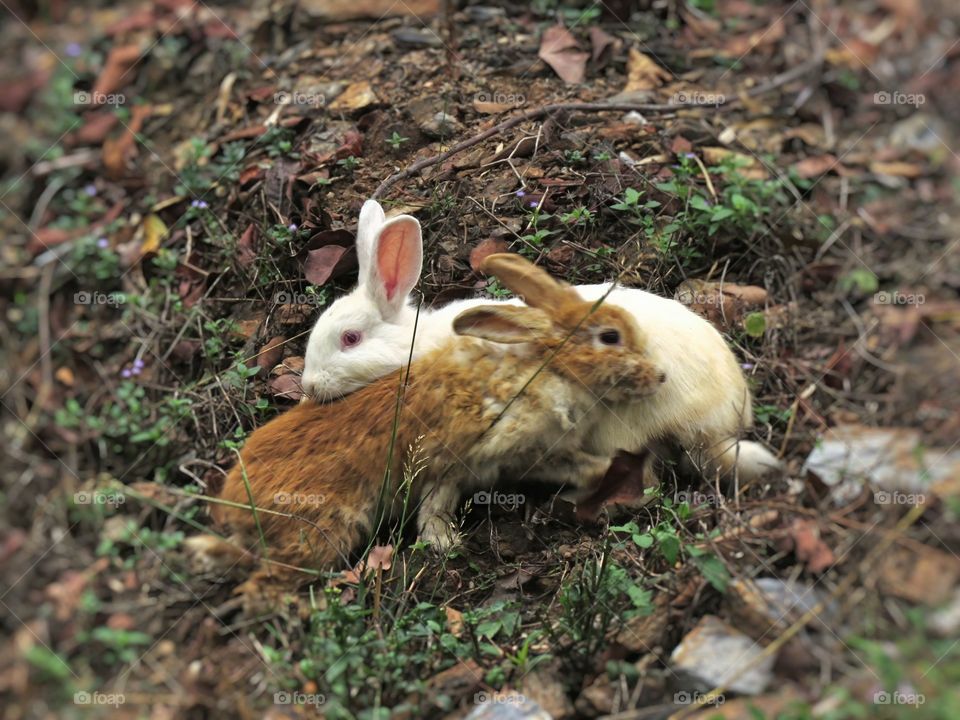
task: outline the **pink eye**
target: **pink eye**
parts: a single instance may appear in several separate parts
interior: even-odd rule
[[[360,331],[352,330],[347,330],[341,336],[341,347],[344,349],[358,345],[362,339],[362,335]]]

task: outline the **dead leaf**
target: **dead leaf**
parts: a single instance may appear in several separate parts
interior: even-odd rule
[[[476,272],[481,272],[480,266],[485,259],[491,254],[507,252],[508,246],[506,242],[498,238],[485,238],[478,243],[471,251],[469,260],[471,268]]]
[[[144,219],[143,226],[144,235],[143,242],[140,247],[140,258],[150,253],[155,253],[159,248],[162,241],[166,236],[168,232],[168,228],[161,218],[154,214],[150,214]]]
[[[592,51],[591,52],[592,61],[597,64],[606,53],[608,57],[610,53],[605,52],[616,43],[616,38],[607,33],[598,26],[594,25],[589,28],[588,34],[590,39]]]
[[[825,154],[820,156],[814,156],[806,158],[793,165],[793,169],[799,177],[806,179],[818,177],[832,171],[838,171],[840,164],[836,157],[832,154]]]
[[[315,285],[322,285],[328,281],[339,263],[349,248],[337,245],[327,245],[320,248],[309,251],[304,266],[304,276],[306,280]]]
[[[674,298],[718,327],[729,329],[736,328],[746,311],[765,306],[768,298],[766,289],[756,286],[743,286],[730,283],[723,283],[691,279],[679,284]]]
[[[556,25],[547,29],[543,34],[538,52],[538,56],[553,69],[560,78],[569,84],[578,84],[583,82],[585,77],[586,63],[590,55],[580,50],[579,44],[574,36],[562,25]]]
[[[924,167],[916,163],[904,162],[877,162],[870,163],[869,168],[871,173],[879,175],[884,175],[911,178],[921,177],[925,171]]]
[[[649,457],[648,451],[638,454],[620,451],[615,457],[604,477],[590,488],[590,494],[577,501],[576,515],[579,520],[586,521],[595,520],[603,508],[609,505],[620,504],[630,506],[637,506],[643,504],[646,497],[644,493],[644,469]]]
[[[271,378],[268,385],[270,391],[275,397],[297,402],[304,396],[299,376],[291,373],[277,376]]]
[[[446,605],[444,608],[446,616],[448,629],[452,635],[458,638],[462,636],[464,625],[463,617],[461,612]]]
[[[369,81],[361,81],[349,85],[329,106],[330,112],[341,112],[345,111],[354,112],[363,110],[380,103],[379,99],[373,90]]]
[[[118,138],[107,138],[103,144],[103,163],[110,176],[114,178],[119,178],[125,176],[128,161],[137,155],[136,135],[141,131],[144,121],[151,114],[152,108],[148,105],[137,105],[132,108],[130,120],[124,128],[124,132]]]
[[[100,74],[93,86],[91,94],[95,103],[103,101],[103,96],[113,94],[121,88],[129,84],[135,79],[131,71],[142,56],[138,44],[129,44],[131,45],[118,46],[111,49]]]
[[[808,571],[814,574],[820,574],[832,566],[836,561],[834,553],[824,542],[821,538],[818,524],[812,520],[796,519],[788,531],[793,541],[795,554],[798,560],[804,563]]]
[[[629,53],[627,64],[627,71],[628,77],[626,86],[623,91],[625,93],[654,90],[673,78],[671,73],[660,66],[649,57],[635,48],[631,47]]]
[[[286,340],[285,336],[275,336],[266,342],[257,354],[256,363],[262,370],[261,375],[268,372],[282,360],[284,346]]]
[[[237,257],[239,264],[243,267],[247,267],[256,260],[258,253],[259,236],[258,229],[255,223],[251,223],[242,234],[238,242],[238,253]]]
[[[942,604],[950,598],[956,585],[960,580],[960,563],[954,555],[929,547],[912,545],[896,547],[884,554],[880,564],[880,588],[886,593],[919,604],[934,606]]]

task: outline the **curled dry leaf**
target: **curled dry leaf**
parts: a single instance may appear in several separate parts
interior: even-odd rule
[[[266,342],[257,355],[256,362],[259,368],[261,368],[261,374],[268,372],[281,361],[286,340],[285,336],[275,336]]]
[[[139,46],[135,44],[113,47],[108,55],[102,71],[93,86],[92,93],[95,103],[100,96],[112,94],[121,88],[129,84],[135,79],[131,71],[141,57],[141,52]]]
[[[471,251],[469,260],[471,268],[476,272],[481,272],[480,268],[483,261],[491,254],[507,252],[508,246],[506,242],[498,238],[485,238],[478,243]]]
[[[392,566],[392,559],[394,548],[391,544],[386,545],[378,545],[373,547],[370,551],[367,558],[367,567],[372,570],[389,570]]]
[[[808,571],[814,574],[819,574],[830,568],[836,561],[835,555],[829,546],[822,540],[818,524],[811,520],[797,519],[788,531],[793,542],[796,558],[804,563]]]
[[[661,67],[649,57],[635,48],[630,48],[627,65],[628,78],[624,93],[652,90],[662,85],[673,77],[669,71]]]
[[[299,376],[291,373],[272,377],[269,382],[269,387],[270,391],[275,397],[296,402],[298,402],[304,395]]]
[[[581,50],[576,38],[562,25],[556,25],[547,29],[542,36],[538,56],[554,70],[560,78],[569,84],[575,84],[582,83],[585,77],[586,63],[589,58],[590,54]]]

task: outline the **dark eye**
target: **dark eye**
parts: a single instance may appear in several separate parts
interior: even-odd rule
[[[358,345],[362,339],[362,335],[360,331],[352,330],[347,330],[341,334],[341,347],[344,349]]]
[[[599,334],[599,338],[602,343],[609,345],[617,345],[620,341],[620,335],[619,331],[612,329],[608,329],[603,331]]]

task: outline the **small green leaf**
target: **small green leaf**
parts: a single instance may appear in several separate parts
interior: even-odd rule
[[[754,312],[747,315],[744,319],[744,327],[748,335],[752,337],[758,338],[764,335],[766,328],[766,321],[763,312]]]

